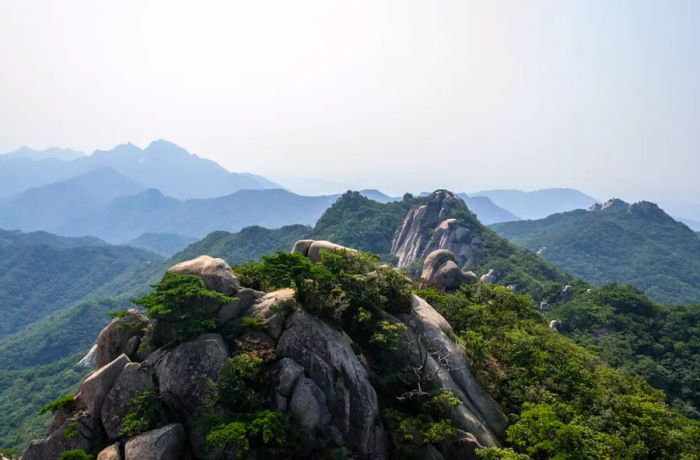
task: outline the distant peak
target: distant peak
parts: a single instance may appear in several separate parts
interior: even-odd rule
[[[600,209],[602,210],[615,211],[626,211],[629,207],[629,203],[617,198],[613,198],[603,203]]]

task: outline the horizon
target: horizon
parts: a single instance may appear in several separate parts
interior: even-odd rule
[[[487,2],[360,2],[331,9],[322,1],[264,4],[206,2],[193,5],[162,1],[98,3],[82,0],[58,3],[36,0],[3,2],[0,18],[0,59],[5,65],[0,87],[0,151],[11,151],[24,144],[42,148],[57,145],[88,151],[109,148],[128,139],[139,146],[154,138],[166,138],[233,171],[248,171],[284,183],[320,180],[362,188],[378,188],[392,194],[405,190],[445,188],[457,190],[576,188],[597,197],[616,196],[662,202],[693,202],[700,191],[694,172],[699,171],[700,121],[698,114],[700,63],[695,56],[700,36],[700,4],[686,0],[663,5],[649,1],[598,2],[594,1],[505,3]]]

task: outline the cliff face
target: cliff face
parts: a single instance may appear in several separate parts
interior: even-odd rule
[[[432,193],[424,204],[417,205],[410,210],[394,237],[392,243],[392,252],[397,258],[399,268],[407,268],[413,261],[425,259],[431,252],[440,249],[448,250],[454,254],[460,266],[472,267],[477,263],[478,253],[482,244],[479,225],[474,217],[465,213],[469,213],[461,199],[448,191],[440,190]],[[467,215],[469,219],[461,219],[452,217],[461,213]]]
[[[207,320],[208,331],[183,341],[177,326],[132,310],[113,321],[100,333],[95,352],[97,369],[83,381],[75,396],[59,406],[45,438],[32,443],[24,454],[24,460],[53,460],[69,449],[82,449],[101,460],[270,458],[335,458],[382,459],[403,458],[395,448],[396,428],[387,408],[407,404],[402,398],[425,399],[434,394],[451,395],[449,407],[440,414],[451,436],[422,442],[418,447],[421,458],[450,459],[475,458],[475,448],[500,445],[507,420],[496,402],[479,386],[448,322],[423,299],[410,294],[408,308],[392,312],[372,309],[384,331],[394,331],[400,347],[368,348],[367,341],[357,327],[344,328],[328,322],[298,300],[299,296],[291,288],[263,292],[240,286],[237,277],[223,261],[204,256],[171,268],[172,273],[194,275],[202,279],[208,289],[236,298],[234,302],[216,296],[182,306],[188,313]],[[381,375],[376,362],[399,363],[414,376],[414,389],[395,398],[389,374]],[[316,260],[320,249],[355,255],[327,242],[306,241],[295,245],[295,251]],[[435,204],[413,214],[417,223],[425,216],[438,222],[442,207],[450,205],[450,195],[443,195]],[[279,441],[280,431],[267,423],[276,417],[287,420],[297,442]],[[376,272],[356,274],[370,283],[390,268],[377,267]],[[406,260],[422,251],[423,243],[406,246]],[[236,421],[213,428],[217,420],[228,414]],[[254,420],[242,415],[257,407]]]

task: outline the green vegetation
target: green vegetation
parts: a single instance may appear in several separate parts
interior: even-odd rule
[[[65,451],[59,456],[57,460],[94,460],[94,456],[90,455],[84,451],[79,449],[74,449],[76,450],[71,450]]]
[[[82,301],[98,298],[100,289],[108,286],[113,288],[122,274],[134,277],[134,271],[147,269],[150,264],[161,264],[163,259],[159,256],[139,249],[106,245],[97,245],[89,239],[86,246],[77,246],[83,239],[76,240],[40,233],[24,233],[0,231],[0,326],[0,338],[17,331],[69,305]],[[108,296],[113,297],[118,290],[112,290]]]
[[[296,240],[307,238],[311,231],[310,227],[303,225],[292,225],[274,229],[268,229],[258,226],[245,227],[239,233],[231,233],[223,231],[212,232],[200,241],[189,246],[171,258],[172,263],[189,260],[203,254],[222,258],[232,265],[236,265],[258,260],[261,256],[279,251],[289,251]]]
[[[41,410],[40,414],[50,413],[54,413],[59,410],[67,412],[71,412],[74,410],[75,402],[76,402],[75,398],[72,394],[68,394],[60,397],[44,405]]]
[[[508,449],[489,449],[481,453],[487,459],[612,458],[648,459],[669,458],[696,458],[700,448],[700,424],[679,415],[665,404],[663,392],[653,389],[640,378],[612,369],[593,353],[584,349],[562,335],[550,330],[528,296],[513,293],[504,287],[484,286],[464,286],[458,293],[447,294],[423,290],[422,295],[441,312],[459,334],[476,375],[490,394],[500,402],[513,422],[507,432]]]
[[[681,307],[664,306],[651,301],[640,291],[628,285],[611,284],[576,295],[571,301],[561,304],[555,304],[547,314],[547,318],[560,320],[562,324],[561,331],[586,348],[595,352],[612,366],[639,375],[652,385],[666,392],[670,403],[689,417],[700,418],[700,305]]]
[[[162,405],[154,389],[147,389],[139,392],[133,397],[129,403],[129,410],[122,419],[121,424],[121,435],[125,437],[131,437],[153,429],[158,428],[161,421]]]
[[[700,240],[694,232],[684,225],[674,220],[652,204],[637,205],[627,208],[623,202],[620,209],[609,209],[597,211],[574,211],[553,215],[541,220],[504,223],[491,226],[500,235],[523,247],[536,251],[544,247],[543,256],[571,274],[591,283],[599,284],[621,282],[633,284],[655,300],[671,303],[700,303]]]
[[[160,325],[167,324],[174,334],[173,339],[182,342],[195,338],[204,332],[214,330],[216,325],[213,315],[206,313],[212,311],[208,306],[218,306],[224,303],[234,302],[236,300],[206,288],[203,280],[199,277],[191,275],[182,275],[171,273],[167,273],[159,284],[153,286],[156,290],[135,300],[134,303],[146,309],[146,314],[150,317],[157,320]],[[156,345],[164,345],[164,343],[156,343]]]

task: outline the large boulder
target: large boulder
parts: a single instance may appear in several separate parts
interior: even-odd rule
[[[467,209],[462,200],[447,190],[437,190],[427,197],[425,202],[410,209],[405,218],[403,223],[397,230],[392,241],[391,251],[397,258],[397,264],[399,268],[405,268],[415,261],[424,259],[432,252],[439,249],[446,249],[453,253],[459,266],[472,266],[476,264],[478,253],[482,246],[478,228],[470,228],[471,222],[449,217]]]
[[[312,242],[309,247],[307,252],[307,256],[311,262],[316,263],[321,260],[321,251],[329,251],[333,252],[340,251],[348,251],[354,253],[358,252],[357,251],[338,244],[323,240],[318,240]]]
[[[217,291],[225,295],[234,295],[240,288],[240,284],[232,269],[223,259],[203,255],[194,259],[176,264],[169,269],[167,272],[184,275],[194,275],[202,278],[205,284],[208,289]]]
[[[132,359],[134,359],[138,349],[140,341],[143,336],[148,325],[148,318],[136,309],[130,309],[125,316],[112,320],[100,333],[97,340],[95,351],[95,365],[99,368],[110,362],[120,355],[125,354]]]
[[[122,418],[130,411],[130,402],[138,393],[153,387],[152,380],[150,374],[137,363],[128,363],[122,370],[111,389],[104,399],[101,410],[101,420],[108,439],[116,439],[120,436]]]
[[[197,458],[210,458],[211,453],[206,442],[206,433],[202,430],[199,422],[204,408],[203,400],[210,390],[210,382],[218,380],[219,372],[229,356],[228,348],[219,334],[204,334],[194,341],[180,344],[174,350],[163,357],[156,365],[156,374],[159,385],[160,396],[165,405],[175,413],[178,420],[183,422],[189,434],[190,447]]]
[[[483,283],[494,284],[498,281],[499,275],[499,274],[495,269],[491,268],[487,273],[481,276],[480,281]]]
[[[122,460],[120,449],[118,444],[113,444],[103,449],[97,456],[97,460]]]
[[[370,383],[368,371],[358,358],[353,349],[353,341],[344,333],[334,329],[302,310],[296,310],[287,320],[285,329],[278,342],[276,350],[278,356],[291,358],[304,368],[306,376],[314,382],[324,393],[333,424],[339,429],[343,437],[355,447],[361,458],[381,459],[386,457],[387,445],[381,426],[378,398],[374,389]]]
[[[299,240],[295,242],[292,249],[291,253],[298,253],[304,256],[308,256],[309,249],[314,242],[314,240],[308,239],[303,240]]]
[[[184,427],[180,424],[171,424],[161,428],[144,433],[131,439],[126,443],[125,450],[125,460],[179,460],[184,458],[185,445],[186,437]]]
[[[101,435],[99,423],[98,419],[85,415],[67,418],[66,420],[44,439],[32,441],[25,451],[22,457],[23,460],[54,460],[58,458],[62,452],[68,450],[79,449],[90,452],[94,447],[96,442]],[[77,428],[76,434],[67,436],[65,434],[68,428]]]
[[[297,424],[304,438],[309,444],[315,439],[322,428],[330,422],[330,416],[326,401],[326,396],[314,381],[307,378],[301,377],[295,387],[289,405],[289,411],[293,419]]]
[[[427,356],[420,355],[421,365],[425,365],[424,374],[434,376],[435,387],[451,390],[461,401],[461,405],[452,410],[450,416],[456,427],[473,435],[478,445],[484,447],[500,445],[507,423],[507,419],[498,404],[480,385],[472,373],[463,348],[458,343],[451,326],[438,312],[423,299],[414,295],[412,313],[400,315],[401,319],[409,326],[409,333],[413,335],[411,342],[417,344],[418,350],[412,350],[413,354],[424,348]]]
[[[103,402],[105,398],[111,389],[124,368],[130,361],[126,355],[122,354],[111,362],[90,374],[81,384],[76,395],[76,406],[80,409],[84,410],[89,414],[99,419]]]
[[[285,288],[265,294],[257,299],[244,313],[245,316],[250,316],[258,320],[263,326],[264,331],[275,340],[279,338],[284,328],[286,318],[296,306],[295,295],[295,291],[289,288]]]
[[[240,288],[233,298],[237,299],[233,302],[222,305],[217,312],[217,323],[219,326],[223,326],[238,318],[247,310],[259,299],[265,295],[265,293],[248,288]]]
[[[432,251],[425,259],[421,276],[422,283],[427,286],[449,291],[458,289],[462,284],[471,283],[476,281],[476,276],[470,271],[464,271],[458,266],[456,257],[449,250],[443,249]]]

